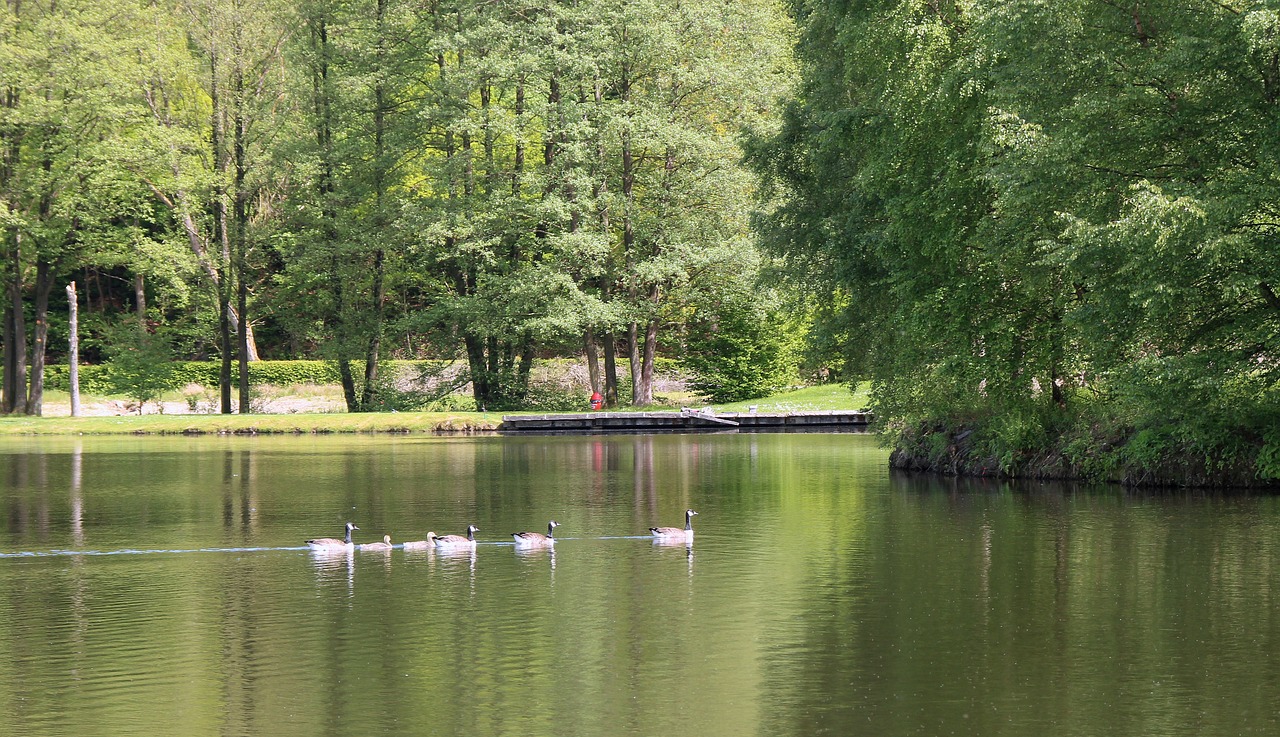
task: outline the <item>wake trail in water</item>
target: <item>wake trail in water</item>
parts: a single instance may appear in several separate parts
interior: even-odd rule
[[[187,549],[134,549],[130,548],[117,550],[64,550],[0,552],[0,559],[13,559],[84,556],[120,556],[124,555],[238,553],[272,552],[277,551],[305,551],[323,554],[330,551],[312,551],[310,546],[297,546],[273,547],[264,546],[250,547],[226,547]],[[556,542],[601,540],[648,540],[653,538],[649,535],[633,535],[627,536],[573,537],[556,538]],[[515,542],[489,541],[477,541],[477,547],[513,547]],[[401,549],[401,545],[395,545],[395,549]]]

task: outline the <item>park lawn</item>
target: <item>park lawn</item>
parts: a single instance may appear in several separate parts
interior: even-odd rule
[[[494,413],[436,412],[389,412],[385,413],[320,413],[224,415],[220,414],[138,415],[39,418],[22,416],[0,418],[0,435],[151,434],[307,434],[330,433],[465,433],[496,430],[502,417]]]
[[[721,405],[712,405],[717,412],[745,412],[754,407],[760,412],[776,413],[783,412],[845,410],[865,410],[869,402],[869,384],[859,384],[856,390],[851,391],[848,385],[831,383],[805,387],[763,398]]]
[[[406,412],[352,413],[326,412],[293,412],[286,414],[158,414],[87,416],[75,418],[67,416],[32,417],[28,416],[0,417],[0,435],[213,434],[438,433],[467,433],[497,431],[503,412]],[[747,402],[711,406],[718,412],[746,412],[753,406],[760,412],[784,412],[864,409],[867,403],[866,386],[852,393],[846,385],[829,384],[802,388]],[[628,407],[618,411],[669,410],[673,407],[645,408]],[[509,414],[544,414],[539,412]]]

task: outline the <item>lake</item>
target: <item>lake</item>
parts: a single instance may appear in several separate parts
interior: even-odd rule
[[[873,437],[854,434],[676,434],[580,437],[156,437],[0,439],[0,663],[0,720],[6,734],[33,736],[378,734],[383,735],[1268,735],[1280,733],[1280,505],[1275,497],[960,481],[890,473]],[[313,554],[302,542],[313,536],[340,536],[347,519],[357,523],[356,542],[416,540],[479,526],[475,551]],[[686,508],[696,509],[694,544],[655,545],[647,527],[683,524]],[[511,531],[545,531],[549,519],[560,521],[554,551],[517,551]]]

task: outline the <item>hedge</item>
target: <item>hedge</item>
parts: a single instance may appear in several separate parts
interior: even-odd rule
[[[285,386],[300,384],[338,384],[340,380],[336,362],[315,360],[270,360],[250,362],[249,367],[251,385]],[[212,387],[218,387],[221,364],[215,361],[172,362],[172,388],[177,389],[190,384]],[[111,365],[107,364],[83,365],[79,367],[80,390],[87,395],[108,396],[115,392],[110,380]],[[45,367],[45,388],[52,390],[69,391],[69,367],[63,363]],[[402,376],[423,366],[442,362],[421,360],[394,360],[389,362],[395,375]],[[655,362],[655,372],[660,374],[675,372],[678,365],[675,360],[659,356]],[[620,380],[629,385],[625,359],[619,361]],[[238,374],[233,365],[233,383]],[[353,370],[363,371],[362,364]]]

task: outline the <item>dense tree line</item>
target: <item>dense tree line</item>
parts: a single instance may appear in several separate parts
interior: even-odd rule
[[[723,304],[740,304],[759,260],[748,225],[756,179],[740,164],[742,131],[769,129],[792,76],[788,18],[771,0],[559,0],[538,3],[459,0],[6,0],[0,21],[0,276],[4,289],[4,410],[38,414],[51,325],[66,311],[49,301],[54,285],[79,280],[88,358],[135,355],[220,358],[222,408],[249,407],[247,362],[258,357],[321,357],[336,362],[349,409],[377,407],[381,366],[389,357],[460,357],[479,405],[494,409],[521,404],[535,356],[585,353],[596,385],[616,403],[620,357],[628,358],[635,403],[650,403],[656,354],[704,329]]]
[[[950,0],[796,0],[803,85],[780,133],[757,144],[752,156],[771,183],[772,215],[765,222],[768,242],[787,259],[790,274],[818,295],[819,331],[844,356],[848,375],[872,379],[875,410],[899,446],[901,463],[977,472],[1080,474],[1143,480],[1251,481],[1280,478],[1280,182],[1280,12],[1273,3],[1248,0]]]

